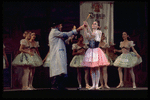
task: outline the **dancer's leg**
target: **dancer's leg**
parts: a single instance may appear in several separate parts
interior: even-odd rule
[[[82,88],[81,81],[81,69],[79,68],[77,68],[77,78],[79,86],[79,89]]]
[[[130,68],[130,72],[133,84],[133,88],[136,88],[135,79],[135,75],[133,69],[134,68]]]
[[[99,86],[100,74],[100,68],[98,66],[96,69],[95,67],[96,79],[96,89],[100,89],[97,87]]]
[[[103,72],[102,68],[104,67],[100,67],[100,80],[101,86],[98,88],[103,88],[103,73],[102,70]]]
[[[22,89],[25,90],[30,90],[30,88],[28,86],[29,73],[30,72],[29,67],[23,67],[24,73],[22,77]]]
[[[107,88],[111,88],[107,85],[108,78],[107,71],[107,66],[106,66],[104,67],[103,68],[103,78],[105,83],[105,87]]]
[[[95,85],[96,81],[95,68],[91,68],[90,72],[91,70],[90,74],[91,72],[92,83],[92,87],[88,89],[92,90],[90,89],[95,89],[96,83]]]
[[[85,68],[85,78],[86,88],[90,88],[89,81],[89,72],[88,68]]]
[[[31,89],[36,89],[34,88],[33,88],[32,83],[33,83],[33,79],[35,71],[35,68],[34,67],[30,67],[29,80],[29,86]]]
[[[119,66],[118,71],[120,82],[118,86],[116,88],[122,87],[123,85],[123,77],[122,68],[120,67]]]

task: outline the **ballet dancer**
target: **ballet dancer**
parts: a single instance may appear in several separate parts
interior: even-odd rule
[[[34,53],[33,54],[33,56],[31,57],[35,64],[35,66],[33,66],[29,67],[30,71],[29,76],[29,87],[34,90],[36,89],[32,86],[32,84],[35,71],[35,67],[38,67],[42,65],[43,63],[41,58],[40,55],[38,48],[39,46],[40,48],[39,42],[37,41],[35,41],[36,35],[33,31],[31,34],[31,39],[29,40],[30,42],[30,52]]]
[[[16,56],[12,62],[12,66],[21,67],[23,68],[24,72],[23,76],[22,77],[22,90],[33,90],[28,86],[29,80],[29,75],[30,71],[29,67],[34,66],[35,66],[35,64],[32,59],[33,54],[34,53],[30,52],[30,41],[29,41],[31,37],[31,32],[29,31],[25,31],[23,34],[23,35],[25,38],[26,39],[21,39],[20,42],[20,46],[19,50],[21,53]]]
[[[133,69],[133,67],[141,63],[142,62],[142,58],[140,56],[134,48],[135,44],[134,45],[133,41],[131,41],[127,38],[129,38],[129,34],[128,36],[127,32],[123,32],[122,35],[123,41],[120,42],[120,46],[121,50],[118,50],[114,49],[114,52],[121,52],[122,54],[115,59],[117,60],[115,60],[113,65],[119,68],[118,69],[118,70],[120,82],[118,86],[115,88],[123,87],[124,83],[123,85],[123,77],[122,68],[129,68],[133,84],[133,88],[136,88],[135,79],[135,75]],[[133,52],[130,52],[130,48],[132,48]]]
[[[85,81],[87,90],[89,87],[90,89],[89,82],[89,69],[84,67],[84,66],[81,65],[81,63],[82,63],[85,52],[87,50],[88,46],[87,45],[83,43],[83,36],[80,34],[77,35],[78,42],[73,44],[72,47],[72,51],[73,49],[72,55],[74,56],[71,62],[70,63],[70,67],[74,67],[77,68],[77,78],[79,86],[78,89],[79,91],[82,87],[81,82],[81,68],[84,68],[85,74]]]
[[[99,47],[102,49],[105,54],[105,55],[107,58],[111,66],[113,63],[110,57],[109,56],[108,48],[110,48],[110,47],[105,41],[104,43],[105,38],[106,38],[104,33],[102,33],[101,42],[99,43]],[[100,75],[100,80],[101,86],[98,88],[104,88],[103,81],[104,78],[105,87],[109,89],[110,88],[107,84],[108,78],[107,70],[107,66],[102,66],[104,67],[100,67],[100,72],[101,70]]]
[[[101,39],[102,32],[99,30],[97,29],[99,28],[98,23],[97,21],[94,21],[92,25],[93,33],[91,30],[87,22],[85,20],[84,22],[84,34],[86,38],[87,40],[88,38],[89,44],[89,48],[87,50],[83,59],[83,61],[81,65],[83,66],[90,67],[91,69],[90,71],[92,79],[92,87],[89,88],[89,90],[95,89],[99,89],[98,85],[99,85],[100,74],[100,70],[99,67],[102,66],[108,66],[109,64],[109,63],[104,53],[98,46],[99,46],[99,41],[100,43]]]

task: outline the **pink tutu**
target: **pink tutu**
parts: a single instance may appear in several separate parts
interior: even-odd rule
[[[88,50],[87,50],[83,59],[83,62],[80,64],[83,66],[89,67],[93,67],[108,66],[110,64],[107,59],[103,51],[99,48],[95,48],[91,49],[93,48],[88,48]]]

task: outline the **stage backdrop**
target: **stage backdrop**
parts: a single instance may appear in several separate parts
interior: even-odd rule
[[[80,25],[83,25],[83,21],[85,21],[88,15],[91,14],[87,21],[89,23],[90,27],[91,28],[93,21],[95,21],[97,19],[99,23],[100,27],[101,25],[101,30],[104,34],[105,33],[106,38],[106,42],[110,45],[112,45],[114,42],[114,16],[113,12],[114,14],[114,1],[84,1],[86,2],[82,1],[80,3]],[[83,42],[88,43],[86,39],[83,40],[85,41]],[[83,35],[83,29],[80,33]]]

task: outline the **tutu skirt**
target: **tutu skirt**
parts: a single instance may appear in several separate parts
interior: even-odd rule
[[[111,67],[113,64],[113,62],[111,58],[105,53],[105,55],[107,59],[110,64]]]
[[[38,54],[34,53],[34,56],[32,56],[26,53],[22,53],[18,54],[15,58],[12,63],[12,66],[21,66],[19,67],[24,66],[26,66],[37,67],[42,65],[43,64],[42,60]]]
[[[50,67],[50,53],[48,53],[47,58],[43,65],[43,67]]]
[[[141,63],[142,62],[142,58],[140,57],[139,59],[134,52],[130,52],[128,53],[123,53],[119,56],[118,56],[113,64],[114,66],[119,67],[127,68],[131,68]]]
[[[88,48],[88,50],[87,50],[83,59],[83,62],[81,64],[82,66],[91,67],[108,66],[110,64],[107,59],[104,52],[99,48],[95,48],[91,49],[93,48]]]
[[[70,63],[70,67],[85,67],[81,65],[82,61],[83,61],[84,55],[76,55],[76,57],[75,55]]]
[[[38,67],[42,65],[43,63],[43,62],[40,56],[36,53],[34,53],[34,54],[31,58],[34,64],[35,65],[31,67]]]

